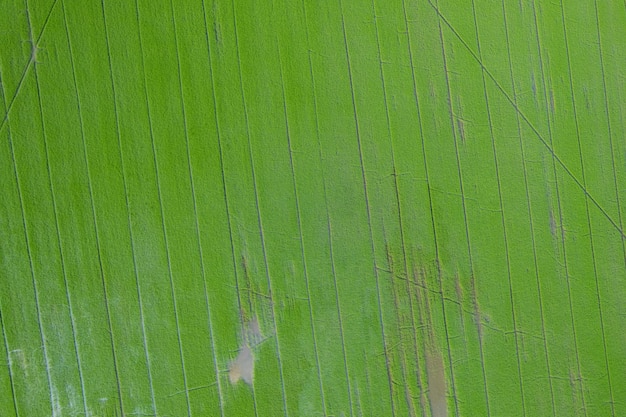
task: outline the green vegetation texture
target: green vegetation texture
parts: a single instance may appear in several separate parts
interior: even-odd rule
[[[3,0],[0,6],[0,411],[2,417],[83,416],[434,416],[581,416],[626,416],[626,2],[619,0],[270,0]]]

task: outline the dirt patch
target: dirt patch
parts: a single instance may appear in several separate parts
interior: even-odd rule
[[[231,384],[235,384],[242,380],[252,387],[254,376],[254,367],[255,359],[253,349],[265,340],[261,331],[258,318],[255,316],[244,323],[242,335],[243,341],[236,359],[232,361],[229,367],[229,379]]]
[[[433,417],[448,417],[447,404],[447,399],[446,395],[447,391],[447,387],[443,359],[440,353],[427,351],[426,356],[426,360],[428,387],[428,395],[431,411]]]
[[[229,371],[229,379],[232,384],[236,384],[241,379],[249,385],[253,385],[254,371],[254,356],[252,350],[248,345],[244,344],[240,349],[237,358],[231,363]]]

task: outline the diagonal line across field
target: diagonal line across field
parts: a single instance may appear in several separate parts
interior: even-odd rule
[[[626,239],[626,234],[622,228],[609,214],[588,191],[584,184],[583,180],[578,179],[565,163],[555,152],[549,143],[539,131],[532,122],[517,105],[515,101],[511,96],[483,63],[479,56],[472,50],[468,44],[455,29],[451,23],[447,20],[438,7],[429,0],[429,2],[436,11],[440,18],[463,45],[481,67],[507,100],[528,126],[532,129],[536,136],[547,149],[558,164],[576,184],[589,200],[597,207],[610,223],[621,235],[623,239]]]

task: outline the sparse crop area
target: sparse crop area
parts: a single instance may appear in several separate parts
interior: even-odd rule
[[[626,416],[626,56],[626,3],[621,1],[353,0],[133,0],[129,1],[7,0],[0,7],[0,411],[2,417],[352,416],[489,417],[550,416]]]

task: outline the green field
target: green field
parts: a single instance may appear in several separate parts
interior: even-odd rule
[[[618,417],[626,415],[626,5],[624,0],[130,0],[6,0],[0,3],[0,314],[0,417],[92,416],[247,416]]]

